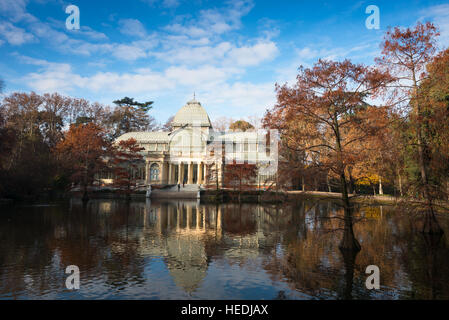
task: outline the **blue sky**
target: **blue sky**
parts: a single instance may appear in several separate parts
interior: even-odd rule
[[[430,20],[437,24],[441,30],[440,48],[449,46],[449,1],[298,1],[288,0],[267,1],[243,0],[219,1],[193,0],[78,1],[44,0],[0,0],[0,76],[6,83],[5,94],[15,91],[57,92],[111,105],[113,100],[126,96],[133,97],[140,101],[155,100],[151,114],[160,122],[164,122],[191,98],[194,92],[208,112],[212,120],[222,116],[237,118],[262,115],[275,102],[274,83],[294,82],[297,69],[300,65],[310,66],[319,58],[339,60],[349,58],[356,62],[371,64],[379,52],[379,45],[387,26],[412,26],[418,21]],[[65,8],[71,4],[78,6],[80,11],[80,30],[67,30]],[[377,5],[380,11],[380,29],[367,29],[364,24],[368,16],[365,12],[367,5]]]

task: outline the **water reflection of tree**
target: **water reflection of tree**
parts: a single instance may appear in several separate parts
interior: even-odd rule
[[[410,288],[403,293],[403,297],[417,299],[447,299],[449,296],[449,288],[447,284],[449,283],[449,248],[446,236],[438,235],[427,235],[419,233],[409,233],[403,235],[401,238],[403,246],[401,249],[401,260],[402,264],[406,270],[410,284]]]
[[[119,205],[108,215],[99,214],[98,202],[92,202],[86,208],[80,203],[72,206],[70,212],[67,208],[49,207],[42,213],[34,215],[30,212],[25,212],[23,218],[19,215],[14,218],[19,228],[12,227],[8,228],[4,225],[0,225],[0,233],[8,237],[8,246],[1,247],[0,266],[14,265],[15,269],[0,267],[0,278],[5,280],[0,287],[0,292],[23,293],[25,289],[28,293],[32,292],[39,295],[53,288],[59,292],[63,291],[66,277],[65,267],[73,264],[80,267],[82,281],[91,281],[100,274],[106,274],[108,284],[115,287],[143,281],[143,259],[137,254],[138,242],[138,233],[126,232],[129,225],[134,229],[132,220],[137,218],[134,212],[125,206]],[[20,233],[15,232],[20,229]]]
[[[233,235],[237,235],[242,236],[252,234],[256,232],[256,220],[253,215],[255,214],[254,209],[249,206],[241,204],[237,204],[229,206],[224,206],[224,209],[222,209],[223,215],[223,227],[226,232]]]
[[[432,282],[447,289],[448,272],[417,274],[416,270],[408,270],[403,266],[412,266],[417,263],[425,264],[431,266],[447,266],[448,253],[446,249],[442,249],[441,245],[430,250],[416,252],[416,243],[408,238],[414,234],[409,220],[394,213],[391,208],[374,207],[358,208],[356,214],[366,218],[354,226],[355,230],[364,248],[358,253],[340,252],[337,245],[342,234],[328,231],[339,228],[339,220],[327,217],[322,213],[326,211],[332,216],[332,212],[338,211],[335,206],[302,202],[291,208],[295,213],[297,226],[291,229],[283,236],[283,243],[286,250],[283,256],[272,257],[270,261],[266,263],[266,268],[277,278],[287,278],[293,289],[300,291],[312,296],[347,299],[356,298],[397,298],[403,296],[401,292],[395,288],[402,288],[407,287],[407,278],[416,283],[420,283],[428,287]],[[365,270],[367,266],[373,264],[379,266],[381,274],[381,283],[382,291],[370,291],[365,288],[366,275]],[[394,253],[399,250],[409,254],[402,258]],[[448,296],[447,292],[441,293],[441,289],[435,288],[443,296]],[[419,279],[409,278],[410,274],[415,274]],[[417,293],[423,288],[416,288]]]
[[[335,234],[327,232],[319,232],[325,229],[330,229],[332,224],[336,221],[329,219],[320,219],[318,216],[322,214],[322,205],[307,201],[299,203],[293,207],[283,209],[292,211],[292,221],[294,224],[283,237],[284,246],[286,251],[282,258],[273,258],[272,263],[266,266],[271,272],[276,273],[280,271],[283,277],[287,277],[294,289],[313,296],[327,296],[326,291],[336,286],[336,277],[328,276],[335,273],[334,266],[340,263],[338,255],[336,255],[337,241],[330,241],[335,238]]]
[[[244,268],[255,268],[261,263],[274,282],[287,282],[292,289],[313,297],[345,299],[359,298],[434,298],[449,297],[448,243],[445,237],[437,241],[414,232],[415,224],[385,207],[358,207],[354,213],[364,219],[354,225],[354,229],[363,247],[357,255],[346,256],[339,251],[342,220],[334,218],[342,214],[341,209],[333,203],[324,201],[301,201],[295,204],[279,206],[273,205],[227,204],[222,206],[190,204],[179,205],[134,203],[129,206],[124,201],[91,201],[86,208],[74,203],[71,208],[47,207],[44,214],[34,214],[33,209],[18,210],[9,222],[0,223],[0,235],[4,241],[0,242],[0,295],[11,294],[17,298],[25,292],[30,295],[63,290],[65,280],[64,267],[71,264],[79,265],[83,282],[101,278],[113,294],[127,287],[145,282],[144,268],[149,266],[147,257],[162,256],[176,285],[185,292],[193,292],[200,288],[211,262],[234,265]],[[365,267],[372,264],[380,267],[382,292],[365,289]],[[288,292],[279,296],[288,299]]]

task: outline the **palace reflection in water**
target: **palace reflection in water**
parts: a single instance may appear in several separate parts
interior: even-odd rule
[[[358,212],[361,219],[355,226],[355,233],[362,246],[360,253],[352,260],[344,259],[337,246],[341,237],[338,205],[325,201],[307,201],[285,206],[243,204],[204,205],[194,201],[170,201],[166,202],[101,200],[93,200],[84,209],[80,201],[73,200],[67,205],[26,206],[9,208],[0,217],[0,298],[96,299],[103,298],[169,299],[173,298],[218,299],[309,299],[317,298],[348,299],[449,298],[449,252],[446,238],[428,239],[417,233],[411,220],[394,212],[391,208],[375,206],[360,208]],[[381,271],[381,289],[372,291],[365,289],[365,267],[372,264],[378,265]],[[81,272],[81,290],[73,291],[65,290],[65,268],[69,265],[77,265]],[[448,219],[440,219],[448,235]]]

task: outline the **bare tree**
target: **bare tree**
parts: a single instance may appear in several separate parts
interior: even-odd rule
[[[224,116],[218,118],[213,121],[213,128],[218,131],[225,131],[229,129],[229,127],[234,121],[232,118]]]

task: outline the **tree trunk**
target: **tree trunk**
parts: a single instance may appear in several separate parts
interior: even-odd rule
[[[442,228],[440,226],[435,216],[435,214],[432,206],[430,205],[426,210],[424,214],[424,220],[422,232],[425,234],[436,235],[443,234],[444,232]]]
[[[380,175],[379,178],[379,195],[383,195],[383,194],[382,179]]]
[[[355,189],[355,185],[354,180],[352,176],[352,169],[350,169],[352,168],[348,169],[349,177],[349,187],[348,185],[349,189],[348,190],[349,194],[354,194],[356,193]]]
[[[331,186],[329,180],[329,175],[326,175],[326,181],[329,193],[330,192],[332,192]]]
[[[340,178],[341,183],[342,193],[344,208],[344,230],[343,237],[338,248],[342,251],[349,251],[358,252],[361,248],[359,243],[354,235],[353,228],[353,221],[352,212],[349,201],[347,183],[343,173]]]
[[[340,181],[342,192],[342,197],[344,208],[344,232],[343,237],[338,248],[342,251],[351,251],[355,252],[360,251],[361,247],[354,235],[353,228],[353,221],[351,208],[348,193],[348,184],[346,180],[345,173],[345,168],[343,162],[339,166],[340,177]],[[336,139],[337,149],[341,160],[342,148],[340,134],[336,114],[335,114],[334,120],[336,135]],[[351,174],[350,178],[352,182]]]
[[[83,187],[83,192],[82,201],[83,203],[87,203],[89,200],[87,189],[87,187],[85,184]]]
[[[421,184],[424,188],[422,193],[423,197],[426,201],[426,205],[424,221],[422,232],[430,234],[439,234],[444,232],[436,219],[432,202],[432,196],[429,187],[429,183],[427,173],[427,166],[425,160],[425,152],[426,147],[422,132],[423,128],[421,123],[418,120],[416,130],[417,134],[418,150],[418,161],[421,178]],[[421,118],[421,107],[419,101],[415,100],[415,108],[417,116]],[[418,91],[418,86],[415,72],[413,72],[413,77],[415,93],[419,92]]]
[[[446,195],[448,201],[449,199],[449,180],[447,180],[446,185],[447,185],[446,188]]]
[[[398,171],[398,176],[399,190],[401,198],[403,196],[402,183],[402,177],[400,173]]]
[[[343,257],[345,272],[345,285],[343,295],[343,299],[347,300],[351,300],[352,298],[353,283],[354,271],[356,257],[359,251],[353,251],[341,250],[341,253]]]

